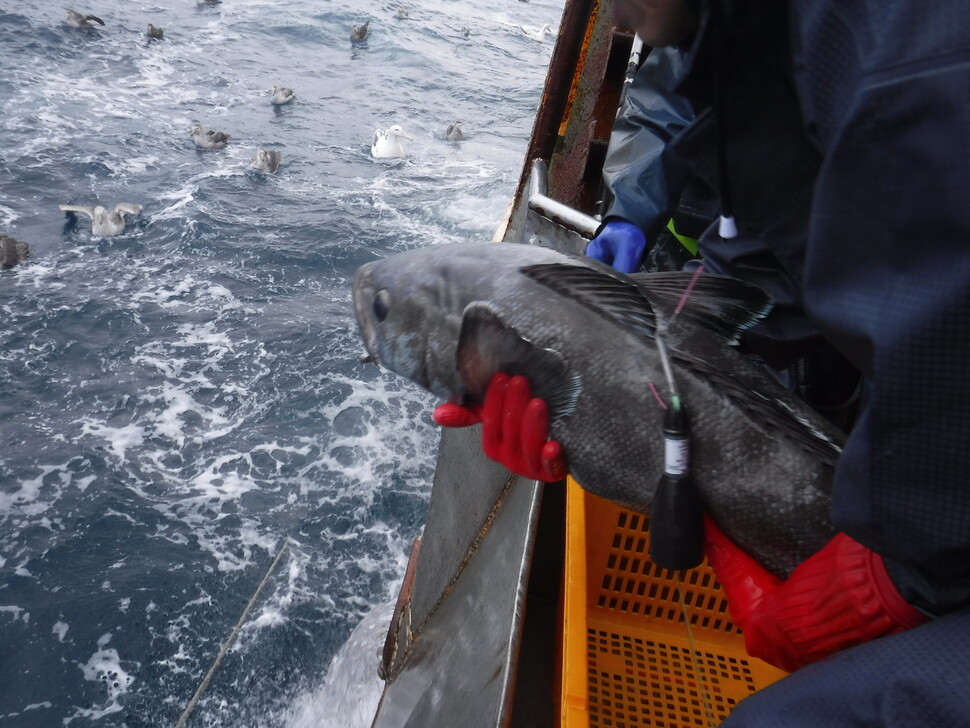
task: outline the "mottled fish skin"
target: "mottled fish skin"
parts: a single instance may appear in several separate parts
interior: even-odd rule
[[[488,243],[432,246],[366,264],[359,269],[354,280],[354,303],[362,339],[373,360],[447,400],[480,401],[489,377],[498,370],[528,375],[536,394],[549,400],[553,419],[551,436],[564,445],[572,475],[590,492],[637,511],[648,513],[663,464],[662,408],[650,390],[650,383],[666,397],[667,388],[653,332],[659,325],[674,365],[675,376],[692,423],[692,471],[709,511],[726,532],[768,569],[782,578],[835,534],[829,511],[832,478],[843,435],[763,371],[742,357],[730,342],[732,333],[767,312],[767,299],[744,314],[748,302],[717,301],[721,284],[746,285],[703,274],[680,313],[670,319],[689,278],[686,274],[623,275],[591,259],[569,256],[539,246]]]

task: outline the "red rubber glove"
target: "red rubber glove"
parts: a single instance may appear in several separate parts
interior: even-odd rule
[[[532,398],[529,383],[523,376],[510,377],[503,373],[496,373],[491,379],[482,405],[463,406],[455,403],[444,403],[433,411],[433,419],[439,425],[449,427],[464,427],[482,422],[482,447],[486,456],[500,463],[512,472],[531,479],[552,482],[560,480],[566,475],[565,457],[560,443],[548,440],[549,428],[548,406],[542,398]]]
[[[710,518],[705,519],[705,554],[725,592],[733,621],[744,633],[747,650],[750,654],[787,671],[792,671],[849,647],[883,636],[907,630],[924,622],[926,618],[902,598],[891,581],[881,557],[844,534],[838,534],[818,552],[796,567],[785,581],[774,577],[731,541]]]

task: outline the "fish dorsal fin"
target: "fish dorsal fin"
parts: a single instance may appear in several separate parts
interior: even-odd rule
[[[598,270],[583,264],[554,263],[526,266],[521,269],[523,274],[562,295],[576,300],[602,316],[643,336],[654,337],[658,321],[657,315],[669,321],[677,308],[681,306],[678,316],[722,337],[730,343],[736,343],[740,334],[770,312],[772,300],[760,287],[729,277],[703,273],[696,277],[690,272],[663,272],[626,275],[606,270]]]
[[[658,311],[665,319],[670,320],[677,310],[676,316],[690,321],[725,338],[730,344],[736,344],[741,333],[752,327],[771,310],[773,302],[770,296],[760,287],[732,277],[703,273],[697,275],[691,272],[676,271],[672,272],[640,273],[629,276],[643,289]]]
[[[464,309],[456,357],[459,376],[467,393],[478,400],[483,396],[493,373],[504,372],[512,376],[523,375],[529,380],[533,395],[545,400],[549,408],[550,422],[555,422],[574,411],[581,391],[581,377],[569,373],[567,364],[560,354],[552,350],[538,347],[524,338],[512,327],[507,325],[492,305],[486,302],[473,302]]]
[[[640,288],[631,279],[596,270],[584,265],[553,263],[525,266],[520,270],[524,275],[560,294],[578,301],[600,315],[611,320],[644,336],[653,338],[657,322],[653,306]]]

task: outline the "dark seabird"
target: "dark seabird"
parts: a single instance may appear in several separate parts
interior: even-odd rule
[[[71,27],[80,28],[91,28],[96,27],[89,21],[94,21],[102,26],[106,25],[104,21],[98,17],[92,14],[84,15],[72,9],[68,8],[66,21]]]
[[[274,105],[281,105],[289,103],[295,96],[294,91],[289,88],[275,85],[272,87],[271,98],[271,103]]]
[[[350,39],[353,41],[361,41],[367,38],[369,31],[369,20],[362,25],[353,25],[351,30]]]
[[[281,160],[281,151],[271,150],[260,148],[257,151],[256,156],[252,164],[253,167],[273,175],[278,170]]]
[[[221,131],[207,130],[200,124],[196,123],[190,132],[190,136],[194,139],[195,143],[198,147],[209,149],[215,149],[224,147],[232,136]]]
[[[0,267],[5,268],[10,268],[22,262],[30,255],[28,243],[17,240],[9,236],[0,234]]]
[[[455,141],[460,141],[465,139],[462,129],[462,120],[458,120],[453,123],[448,125],[445,135],[448,140]]]
[[[163,28],[154,26],[153,24],[149,23],[147,27],[147,37],[154,39],[163,39]]]
[[[113,236],[124,232],[126,225],[125,214],[136,216],[142,211],[142,205],[134,203],[117,203],[110,212],[102,206],[58,205],[61,210],[71,213],[82,213],[92,219],[92,234],[96,236]]]

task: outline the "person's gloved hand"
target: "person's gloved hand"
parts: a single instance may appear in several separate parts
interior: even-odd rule
[[[497,373],[491,378],[482,406],[465,406],[454,403],[441,404],[434,410],[433,419],[438,425],[449,427],[464,427],[482,422],[482,447],[486,456],[500,463],[514,473],[531,479],[552,482],[560,480],[566,476],[565,455],[559,442],[548,440],[549,428],[548,406],[543,399],[531,397],[529,382],[522,376],[510,377],[503,373]]]
[[[705,518],[705,554],[725,592],[733,621],[743,631],[748,653],[789,672],[849,647],[883,636],[907,630],[924,622],[926,618],[902,598],[891,581],[881,557],[844,534],[838,534],[818,552],[796,567],[784,582],[771,575],[727,537],[710,517]]]
[[[618,271],[624,273],[631,273],[637,270],[646,248],[646,242],[644,234],[639,227],[625,220],[615,218],[606,222],[597,236],[589,242],[585,255],[610,265]]]

